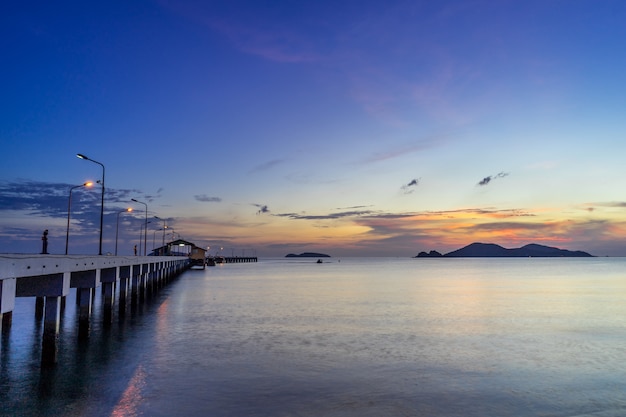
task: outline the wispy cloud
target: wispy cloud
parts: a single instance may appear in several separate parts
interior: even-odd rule
[[[270,211],[267,205],[254,203],[252,205],[258,208],[257,215],[268,213],[270,212]]]
[[[101,188],[96,184],[92,188],[82,187],[73,188],[78,184],[55,183],[26,180],[20,180],[12,182],[0,181],[0,246],[8,245],[14,250],[23,250],[30,251],[28,242],[43,228],[50,229],[50,240],[53,247],[51,254],[64,250],[60,238],[66,236],[66,222],[69,204],[71,219],[71,229],[70,250],[89,250],[90,245],[94,244],[93,238],[99,227],[101,198]],[[129,238],[132,230],[132,236],[144,223],[144,206],[132,212],[126,212],[126,209],[135,205],[130,199],[134,197],[141,201],[150,201],[145,194],[135,189],[116,189],[108,186],[105,190],[105,200],[103,225],[104,240],[110,242],[109,238],[114,235],[119,227],[120,242]],[[13,246],[14,241],[27,242],[22,245]],[[31,226],[19,229],[16,223]],[[171,220],[168,224],[173,224],[175,220]],[[72,189],[71,203],[69,196]]]
[[[334,213],[325,214],[317,215],[301,214],[297,213],[288,213],[274,214],[274,216],[287,218],[297,220],[333,220],[348,217],[357,217],[367,215],[374,213],[374,211],[366,210],[354,210],[352,211],[346,211]]]
[[[387,145],[384,151],[378,152],[371,155],[363,160],[364,163],[370,163],[379,162],[404,156],[429,149],[440,143],[443,137],[431,137],[418,140],[415,142],[391,148]]]
[[[70,191],[72,189],[72,213],[83,210],[92,210],[100,205],[100,198],[101,188],[97,183],[92,187],[76,187],[76,184],[56,183],[25,180],[10,182],[0,182],[0,210],[23,210],[35,215],[58,217],[66,217]],[[132,197],[148,200],[148,196],[135,189],[116,189],[109,187],[105,189],[105,211],[114,211],[122,209],[130,204]]]
[[[373,207],[370,205],[355,205],[357,206],[353,206],[341,208],[336,208],[336,210],[350,210],[364,208],[369,207]]]
[[[297,27],[290,28],[283,24],[278,24],[269,17],[256,14],[252,17],[246,17],[244,13],[233,15],[226,14],[201,2],[197,4],[186,2],[160,2],[165,6],[195,21],[199,21],[211,30],[227,38],[234,47],[245,53],[257,56],[270,61],[284,63],[295,63],[312,62],[320,60],[321,56],[315,49],[314,43],[299,31]]]
[[[284,159],[274,159],[261,164],[254,167],[249,171],[249,175],[255,173],[269,170],[280,164],[284,163]]]
[[[626,208],[626,202],[615,201],[611,202],[599,202],[582,204],[578,208],[589,212],[593,212],[597,209],[602,208],[607,208],[612,209],[610,208],[621,209]]]
[[[401,188],[404,194],[410,194],[414,192],[416,187],[418,186],[420,179],[412,179],[412,180],[402,186]]]
[[[220,202],[223,200],[219,197],[209,196],[205,194],[202,194],[198,195],[194,195],[195,200],[199,201],[200,202]]]
[[[504,172],[500,172],[499,174],[487,176],[477,183],[477,186],[485,186],[489,184],[492,181],[499,178],[503,178],[509,175],[509,173]]]
[[[616,202],[604,202],[594,203],[591,205],[596,206],[602,207],[619,208],[626,208],[626,202],[614,201]]]

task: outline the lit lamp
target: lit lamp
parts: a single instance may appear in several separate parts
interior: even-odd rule
[[[137,199],[132,198],[131,201],[142,204],[145,206],[145,220],[144,225],[145,229],[144,234],[144,256],[146,256],[147,233],[147,226],[148,222],[147,218],[148,208],[147,203],[136,200]]]
[[[101,197],[101,204],[100,225],[99,248],[99,255],[102,255],[102,241],[103,231],[104,203],[105,181],[105,168],[103,164],[99,162],[89,158],[82,154],[77,154],[76,156],[81,159],[87,160],[99,164],[102,168],[102,175],[101,184],[102,188]]]
[[[140,228],[139,243],[140,241],[140,249],[139,253],[141,253],[141,247],[142,241],[141,237],[143,233],[144,235],[144,240],[145,238],[145,234],[142,230],[144,229],[144,225],[141,225]],[[151,221],[147,221],[145,224],[145,227],[147,231],[147,225],[151,223]],[[144,249],[144,255],[145,253],[145,247]]]
[[[91,187],[93,184],[93,182],[85,182],[83,184],[71,187],[69,193],[68,206],[67,225],[66,234],[65,255],[69,254],[68,253],[69,235],[70,217],[71,207],[72,191],[77,188],[82,187]]]
[[[155,239],[156,233],[157,231],[161,231],[163,229],[155,229],[153,233],[153,252],[154,252],[156,248],[155,245]]]
[[[164,246],[165,235],[165,231],[168,227],[166,224],[166,223],[165,219],[162,219],[157,216],[154,216],[154,218],[158,219],[163,221],[163,226],[162,231],[163,229],[162,238],[162,246]],[[154,247],[154,242],[153,245]]]
[[[117,256],[118,248],[118,239],[119,221],[119,217],[121,213],[128,212],[132,212],[133,209],[131,208],[127,208],[127,209],[119,211],[118,211],[117,215],[116,228],[115,249],[115,256]]]

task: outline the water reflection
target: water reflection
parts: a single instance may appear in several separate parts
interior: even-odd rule
[[[98,296],[88,340],[78,342],[74,303],[68,300],[59,346],[59,367],[42,371],[38,365],[41,325],[29,315],[15,318],[10,337],[2,337],[0,398],[3,415],[134,416],[144,415],[227,416],[358,416],[399,415],[436,416],[511,416],[626,415],[623,399],[626,353],[625,261],[589,260],[582,262],[442,262],[349,260],[319,266],[301,263],[238,265],[190,272],[166,290],[129,309],[121,321],[115,316],[112,326],[103,326]]]
[[[120,399],[113,409],[110,417],[135,417],[139,415],[138,408],[144,399],[142,391],[146,383],[146,374],[142,366],[139,366],[130,381],[126,389],[123,393]]]
[[[143,317],[162,302],[163,298],[153,297],[143,304],[135,305],[131,313],[120,317],[115,313],[112,326],[103,324],[102,300],[98,294],[94,299],[94,305],[88,334],[81,334],[75,299],[75,290],[72,290],[62,314],[59,334],[57,364],[50,367],[41,367],[41,338],[43,327],[42,319],[35,316],[34,299],[23,298],[17,299],[12,329],[2,333],[0,356],[0,416],[78,416],[132,415],[138,404],[137,390],[145,377],[136,359],[129,361],[125,349],[133,349],[132,339],[140,340],[144,324]]]

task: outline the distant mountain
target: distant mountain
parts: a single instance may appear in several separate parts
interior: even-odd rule
[[[440,252],[433,250],[432,249],[429,253],[425,252],[421,252],[415,257],[443,257],[443,256]]]
[[[514,248],[508,249],[496,244],[473,243],[460,249],[442,255],[435,251],[429,253],[421,252],[416,257],[593,257],[589,253],[581,251],[572,251],[536,244],[529,244],[519,248]]]
[[[307,252],[306,252],[299,254],[295,254],[291,253],[286,255],[286,257],[314,257],[318,258],[325,257],[330,257],[330,255],[319,253]]]

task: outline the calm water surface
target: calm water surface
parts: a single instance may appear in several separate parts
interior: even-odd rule
[[[622,416],[626,415],[626,258],[565,259],[343,259],[315,265],[315,260],[266,259],[254,264],[231,264],[187,272],[144,305],[106,329],[101,323],[101,301],[97,297],[89,341],[79,343],[72,293],[62,321],[59,364],[52,370],[39,369],[41,325],[34,318],[34,299],[18,299],[10,333],[2,335],[0,390],[1,415],[88,416]]]

